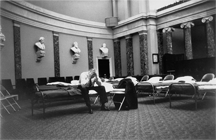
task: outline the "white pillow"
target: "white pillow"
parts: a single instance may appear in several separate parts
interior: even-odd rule
[[[152,77],[148,80],[147,81],[147,82],[156,83],[154,82],[158,82],[163,79],[161,78],[163,77],[161,77],[155,76],[157,77]]]
[[[73,85],[79,85],[79,80],[72,80],[71,83]]]
[[[213,79],[208,82],[216,84],[216,78]]]
[[[175,81],[180,82],[180,81],[187,82],[195,82],[195,79],[191,76],[184,76],[180,77],[177,77],[175,80]]]

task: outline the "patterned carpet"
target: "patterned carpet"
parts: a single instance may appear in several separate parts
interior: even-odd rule
[[[145,96],[138,97],[138,109],[132,110],[123,110],[119,112],[115,109],[113,104],[111,107],[111,111],[100,111],[100,105],[94,105],[93,108],[94,114],[88,114],[87,108],[82,100],[78,101],[50,104],[46,111],[46,118],[44,119],[40,110],[36,110],[34,116],[31,116],[30,100],[23,100],[19,102],[23,110],[13,112],[9,115],[2,111],[1,126],[1,139],[63,139],[82,140],[86,139],[90,140],[117,139],[140,140],[177,139],[216,139],[215,118],[215,97],[210,97],[198,102],[198,110],[194,111],[194,102],[191,98],[185,97],[180,98],[180,97],[174,99],[172,104],[173,108],[169,108],[169,100],[163,97],[156,97],[156,104],[154,105],[151,97]]]

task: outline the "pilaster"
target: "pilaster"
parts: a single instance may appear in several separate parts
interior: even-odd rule
[[[89,69],[92,69],[94,67],[93,64],[93,51],[92,38],[87,37],[87,42],[88,56],[88,63]]]
[[[126,39],[126,47],[127,61],[127,75],[134,75],[134,67],[133,52],[132,38],[130,35],[125,37]]]
[[[118,39],[116,39],[112,42],[114,42],[114,53],[115,67],[115,75],[118,76],[122,76],[122,72],[121,61],[121,55],[120,40]]]
[[[179,26],[184,29],[185,46],[185,51],[186,59],[193,59],[193,51],[192,47],[191,32],[191,27],[195,26],[194,25],[194,23],[192,22],[185,22],[187,23],[183,23]]]
[[[140,51],[140,55],[141,71],[141,75],[145,75],[149,73],[148,66],[148,46],[147,37],[147,33],[145,32],[139,32],[139,37]]]
[[[55,77],[60,77],[60,64],[59,49],[59,34],[54,32],[53,33],[53,39],[54,53],[54,71]]]
[[[166,37],[166,45],[167,43],[166,47],[168,47],[166,49],[168,54],[173,54],[172,38],[172,33],[175,29],[172,27],[168,27],[163,29],[163,33],[165,33]]]
[[[207,41],[207,56],[210,57],[214,57],[215,55],[215,42],[214,29],[211,21],[213,20],[213,17],[211,16],[207,17],[202,19],[202,23],[205,23],[206,25]]]
[[[20,24],[15,21],[13,21],[13,25],[14,39],[14,57],[15,61],[14,59],[15,64],[14,62],[15,66],[15,79],[21,79],[22,77],[22,72],[21,57],[21,43],[20,28]]]

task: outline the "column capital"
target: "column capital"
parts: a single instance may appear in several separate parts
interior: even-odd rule
[[[179,26],[182,28],[190,28],[194,26],[194,23],[192,22],[187,22],[183,23]]]
[[[165,33],[171,32],[175,31],[175,28],[171,27],[167,27],[163,29],[162,32]]]
[[[127,35],[126,37],[125,35],[125,39],[129,39],[132,38],[131,35]]]
[[[59,33],[55,32],[53,32],[54,37],[55,36],[59,36]]]
[[[91,37],[87,37],[88,42],[89,41],[92,41],[92,38]]]
[[[201,22],[202,20],[202,23],[207,23],[213,20],[213,16],[207,16],[209,17],[202,18]]]
[[[147,32],[145,31],[141,31],[137,33],[140,35],[138,36],[143,35],[147,34]]]
[[[119,42],[121,40],[117,39],[112,40],[115,42]]]
[[[20,27],[20,23],[16,21],[13,21],[13,26]]]

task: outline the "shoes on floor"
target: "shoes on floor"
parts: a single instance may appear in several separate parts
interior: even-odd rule
[[[89,114],[93,114],[93,111],[90,107],[89,110]]]

